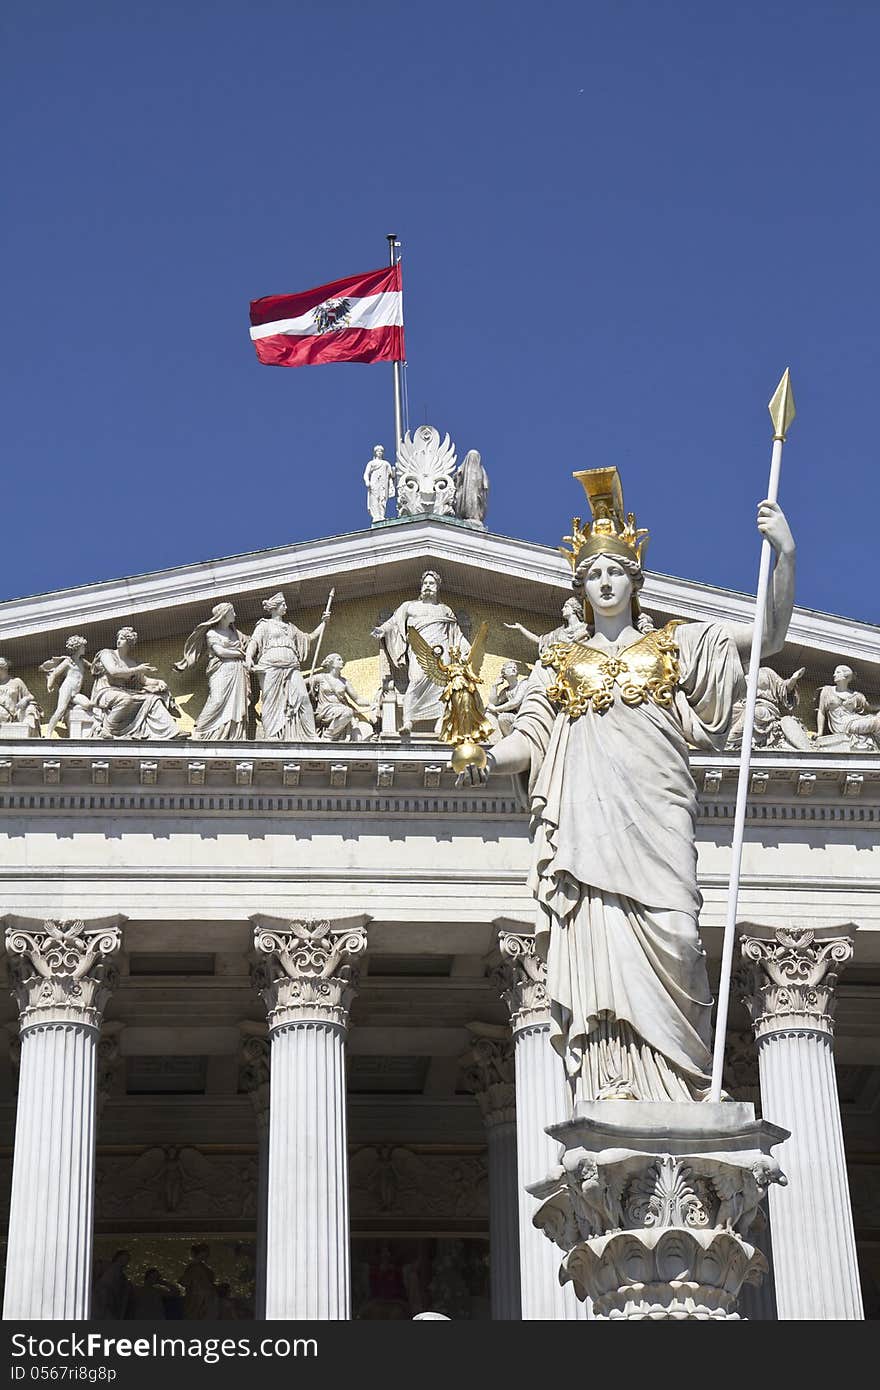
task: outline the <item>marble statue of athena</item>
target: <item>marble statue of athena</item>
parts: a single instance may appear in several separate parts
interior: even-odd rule
[[[468,772],[472,781],[493,772],[521,776],[527,789],[535,835],[531,887],[537,903],[536,946],[547,962],[554,1046],[563,1057],[575,1102],[617,1098],[666,1101],[704,1099],[710,1080],[710,995],[705,954],[698,933],[699,894],[695,842],[696,788],[688,766],[688,745],[703,751],[721,751],[728,736],[735,702],[744,690],[743,661],[750,648],[751,630],[714,622],[670,623],[659,632],[639,611],[644,534],[624,515],[616,469],[581,473],[595,521],[572,536],[573,589],[584,599],[593,634],[584,640],[562,641],[542,650],[511,732],[491,748],[484,772]],[[777,555],[768,602],[764,653],[776,652],[783,643],[793,607],[794,543],[779,505],[761,503],[757,525]]]

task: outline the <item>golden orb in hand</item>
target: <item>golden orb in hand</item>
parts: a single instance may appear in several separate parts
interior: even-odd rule
[[[457,773],[463,773],[470,765],[479,769],[483,769],[487,763],[487,756],[485,750],[477,743],[472,740],[467,740],[455,746],[451,759],[452,768]]]

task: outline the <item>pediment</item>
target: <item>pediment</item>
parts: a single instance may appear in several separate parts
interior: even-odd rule
[[[316,626],[331,587],[335,590],[333,618],[326,632],[324,652],[339,651],[346,660],[346,675],[366,694],[372,694],[379,672],[377,644],[370,634],[372,627],[404,599],[415,597],[423,569],[436,568],[443,580],[442,598],[468,624],[491,623],[484,678],[494,680],[504,659],[534,660],[535,647],[504,623],[519,622],[538,634],[558,625],[561,605],[570,592],[568,564],[555,549],[483,531],[451,519],[428,517],[384,523],[367,530],[0,603],[0,651],[43,703],[49,703],[39,663],[63,651],[65,638],[76,631],[88,639],[90,653],[114,643],[117,628],[127,623],[137,627],[141,657],[154,663],[180,698],[188,726],[205,693],[204,676],[172,672],[187,635],[221,599],[234,602],[240,628],[249,632],[262,615],[261,600],[279,589],[285,593],[292,619],[304,629]],[[817,687],[829,681],[832,668],[843,659],[854,666],[857,684],[876,703],[880,681],[880,628],[831,615],[796,609],[785,651],[771,663],[783,674],[806,666],[803,705],[812,708]],[[648,574],[641,603],[659,622],[673,618],[749,622],[754,602],[747,596],[684,579]]]

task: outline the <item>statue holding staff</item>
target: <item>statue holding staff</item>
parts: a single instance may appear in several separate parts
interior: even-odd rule
[[[246,650],[245,659],[248,670],[258,673],[261,689],[261,721],[266,739],[285,741],[314,741],[317,737],[314,714],[302,670],[312,642],[320,643],[329,614],[329,602],[316,629],[307,634],[286,619],[287,605],[284,595],[279,592],[264,600],[262,606],[267,616],[258,622]]]
[[[486,767],[470,766],[462,776],[475,783],[500,772],[521,780],[533,813],[534,851],[530,884],[537,903],[536,947],[547,962],[553,1045],[562,1056],[575,1103],[614,1098],[671,1101],[704,1099],[710,1084],[710,997],[705,954],[699,936],[695,833],[697,793],[688,765],[688,747],[720,752],[728,738],[735,702],[744,689],[743,660],[750,650],[752,629],[715,622],[669,623],[661,631],[640,631],[638,595],[644,581],[643,556],[647,536],[625,512],[616,468],[576,473],[587,493],[594,520],[584,528],[576,518],[569,541],[574,593],[583,598],[591,631],[587,639],[560,641],[545,648],[532,673],[512,731],[485,754]],[[764,655],[781,650],[792,611],[794,591],[794,542],[779,505],[765,501],[758,509],[758,527],[777,557],[767,598]]]

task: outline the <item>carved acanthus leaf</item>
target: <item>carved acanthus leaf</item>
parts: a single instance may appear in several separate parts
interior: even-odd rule
[[[114,962],[123,942],[118,918],[111,923],[104,921],[90,923],[80,919],[46,920],[38,927],[9,926],[6,933],[6,947],[12,991],[19,1003],[21,1028],[43,1023],[75,1021],[99,1028],[104,1008],[118,977]]]

